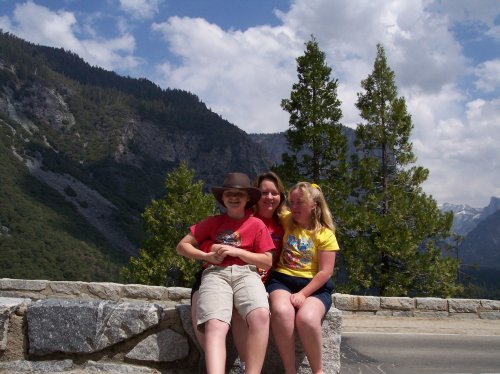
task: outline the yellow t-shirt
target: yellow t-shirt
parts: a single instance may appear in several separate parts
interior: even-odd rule
[[[291,232],[289,223],[292,218],[291,213],[287,213],[282,218],[282,224],[285,229],[285,234],[283,240],[283,248],[276,269],[279,273],[305,278],[313,278],[318,271],[318,257],[319,251],[335,251],[339,250],[339,246],[333,231],[327,228],[324,228],[315,233],[311,230],[304,229],[297,225]]]

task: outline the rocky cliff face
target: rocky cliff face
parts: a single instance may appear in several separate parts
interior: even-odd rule
[[[0,43],[18,43],[11,56],[0,57],[0,139],[20,162],[17,168],[26,168],[38,179],[60,193],[63,198],[73,204],[76,210],[109,241],[112,246],[128,253],[136,253],[142,236],[142,227],[139,216],[149,202],[165,193],[163,185],[166,174],[185,160],[195,172],[195,177],[204,181],[206,188],[221,183],[225,173],[235,171],[246,172],[251,178],[270,167],[271,157],[264,148],[253,142],[247,134],[209,110],[194,95],[181,91],[163,91],[150,82],[120,77],[113,73],[95,69],[77,60],[70,80],[66,71],[63,75],[46,61],[66,59],[64,52],[33,46],[18,40],[10,40],[1,34]],[[46,55],[46,59],[31,61],[32,56]],[[17,52],[27,52],[22,59]],[[58,52],[55,60],[51,54]]]

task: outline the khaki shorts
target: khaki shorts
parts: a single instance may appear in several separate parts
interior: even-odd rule
[[[241,316],[246,320],[247,314],[258,308],[264,308],[269,309],[268,297],[265,288],[259,275],[256,266],[252,265],[246,265],[242,266],[236,265],[225,267],[211,265],[203,272],[197,305],[197,325],[200,325],[211,319],[217,319],[230,324],[233,310],[233,305]]]

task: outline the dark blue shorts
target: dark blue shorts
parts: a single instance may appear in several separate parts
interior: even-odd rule
[[[266,285],[266,289],[269,294],[276,290],[284,290],[292,293],[296,293],[303,289],[306,285],[310,283],[311,279],[287,275],[276,271],[274,271],[267,280]],[[332,305],[333,280],[330,278],[324,285],[311,295],[319,299],[325,305],[325,315]]]

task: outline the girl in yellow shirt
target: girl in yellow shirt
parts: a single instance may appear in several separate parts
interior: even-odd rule
[[[271,326],[274,339],[284,365],[286,374],[296,374],[295,361],[295,343],[294,330],[296,329],[314,374],[324,373],[322,362],[322,336],[321,321],[332,304],[333,283],[332,278],[336,252],[339,248],[335,235],[332,217],[320,187],[306,182],[298,182],[289,192],[290,211],[282,216],[282,224],[285,230],[282,252],[275,270],[267,281],[266,288],[269,294],[271,313]]]

